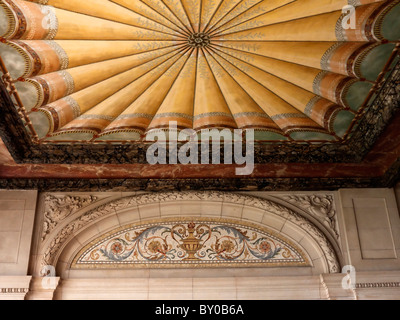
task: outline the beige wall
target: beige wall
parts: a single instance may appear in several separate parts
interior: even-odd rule
[[[29,262],[37,197],[37,191],[1,191],[0,194],[0,299],[9,299],[7,298],[18,299],[23,298],[29,287],[30,277],[28,274],[28,266]]]
[[[69,270],[65,265],[62,273],[46,281],[37,276],[37,265],[42,238],[45,212],[55,210],[59,217],[66,214],[53,229],[60,231],[62,223],[71,221],[111,199],[116,200],[127,195],[134,195],[138,193],[72,193],[40,194],[38,198],[36,191],[0,191],[0,299],[86,299],[120,299],[305,299],[400,299],[400,222],[398,201],[400,197],[400,188],[392,189],[344,189],[334,192],[249,192],[239,193],[275,201],[311,221],[328,238],[338,255],[340,267],[351,266],[344,270],[353,270],[348,279],[344,273],[317,273],[318,268],[252,268],[192,270]],[[168,215],[185,212],[188,207],[192,208],[188,213],[193,214],[199,208],[199,213],[208,215],[215,205],[197,202],[192,204],[185,202],[181,209],[177,204],[169,203],[164,206],[149,204],[144,212],[153,217],[155,210]],[[123,219],[135,217],[135,213],[124,210],[87,229],[89,235],[94,237],[113,228],[115,224],[125,223]],[[221,205],[221,214],[244,219],[258,219],[258,209],[249,215],[250,210],[239,204]],[[76,230],[76,237],[63,250],[62,257],[68,257],[88,240]],[[60,200],[55,209],[47,204],[44,198],[49,195],[58,195]],[[65,195],[77,197],[70,207],[62,207]],[[260,219],[269,222],[273,228],[277,228],[278,220]],[[292,237],[302,243],[302,234],[292,233]],[[279,224],[283,230],[293,222],[287,221]],[[311,246],[306,246],[307,250],[312,250]],[[86,201],[80,204],[79,199]],[[351,283],[345,282],[351,278]]]
[[[399,185],[398,183],[394,189],[395,194],[397,202],[398,208],[400,208],[400,182]],[[399,211],[400,213],[400,210]]]
[[[37,191],[2,191],[0,194],[0,275],[26,275],[27,273],[30,250],[32,238],[32,233],[36,207]]]
[[[343,254],[349,264],[353,265],[358,271],[381,271],[386,270],[390,271],[400,270],[400,220],[398,206],[396,200],[394,189],[345,189],[339,191],[339,198],[341,205],[342,233],[344,236],[342,240],[343,246]]]

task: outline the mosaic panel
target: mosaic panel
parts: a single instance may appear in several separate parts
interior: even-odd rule
[[[146,223],[130,225],[109,233],[95,240],[80,251],[73,261],[72,268],[98,268],[119,266],[132,267],[158,268],[167,267],[243,267],[256,266],[265,267],[288,266],[306,266],[310,265],[302,250],[289,240],[263,227],[248,223],[238,223],[233,220],[225,219],[203,219],[181,219],[154,221]]]

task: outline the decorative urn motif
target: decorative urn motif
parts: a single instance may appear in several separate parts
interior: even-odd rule
[[[181,225],[177,225],[171,230],[171,234],[173,239],[181,243],[180,246],[188,255],[183,261],[196,261],[201,260],[195,255],[198,251],[203,248],[203,244],[210,238],[211,234],[211,228],[208,226],[203,224],[196,227],[196,225],[194,222],[190,222],[187,226]],[[181,238],[180,241],[175,238],[176,234]],[[203,237],[208,235],[204,240]]]

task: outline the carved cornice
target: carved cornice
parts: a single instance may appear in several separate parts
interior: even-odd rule
[[[203,190],[240,191],[298,191],[337,190],[341,188],[389,188],[393,187],[398,179],[393,179],[399,175],[400,159],[392,169],[390,169],[390,174],[380,178],[373,177],[355,178],[285,178],[228,178],[205,178],[171,179],[86,179],[44,179],[36,178],[0,179],[0,189],[33,189],[45,192],[86,192],[90,191],[94,192],[101,191],[139,191],[158,192],[156,191]]]
[[[365,112],[358,124],[358,127],[350,139],[348,146],[353,149],[353,153],[361,155],[359,157],[360,161],[365,154],[363,150],[370,150],[386,126],[390,120],[400,108],[400,62],[397,62],[396,66],[395,66],[385,82],[379,85],[379,90],[376,97]]]
[[[151,193],[125,197],[105,203],[84,213],[67,224],[55,234],[48,238],[42,245],[43,256],[41,266],[54,265],[62,249],[73,235],[78,233],[92,222],[128,208],[132,208],[148,204],[159,203],[183,201],[208,201],[241,204],[245,206],[257,208],[279,216],[295,224],[309,234],[316,241],[323,252],[330,272],[335,273],[340,271],[338,260],[335,252],[332,246],[324,234],[307,219],[301,215],[286,207],[273,201],[252,196],[221,192],[217,191],[208,191],[206,192],[173,192]]]

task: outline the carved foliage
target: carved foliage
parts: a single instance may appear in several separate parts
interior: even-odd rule
[[[45,194],[45,209],[43,226],[42,235],[42,241],[44,241],[49,233],[62,221],[80,209],[96,201],[98,198],[94,196],[90,195],[75,196],[67,195],[57,195]]]
[[[332,231],[337,238],[339,238],[339,234],[337,230],[336,211],[333,196],[324,194],[316,194],[312,195],[285,195],[281,197],[283,199],[306,211],[322,223],[326,225],[330,231]]]

